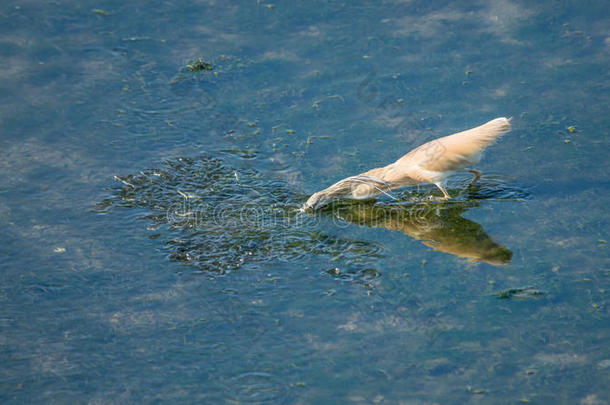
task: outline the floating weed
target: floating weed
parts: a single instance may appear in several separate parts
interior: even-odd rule
[[[200,58],[193,61],[186,65],[186,68],[190,71],[194,71],[213,70],[213,65],[210,63],[203,60],[203,59]]]
[[[336,267],[326,271],[329,274],[333,276],[339,276],[341,273],[340,269]]]
[[[209,60],[205,60],[202,58],[198,58],[186,63],[175,76],[170,79],[170,84],[173,90],[179,94],[186,93],[191,87],[197,87],[203,83],[215,82],[220,79],[221,75],[227,74],[233,72],[239,72],[252,62],[245,62],[238,58],[226,55],[221,55]],[[212,105],[216,105],[217,101],[213,97],[206,93],[205,101]],[[193,75],[193,73],[200,73],[200,75]],[[204,74],[209,71],[210,75]]]
[[[523,299],[536,298],[544,295],[544,292],[533,287],[524,287],[520,288],[513,288],[500,291],[491,294],[499,299],[507,299],[516,298]]]
[[[489,393],[487,392],[489,391],[482,389],[475,389],[471,386],[467,386],[467,391],[473,394],[480,395]]]

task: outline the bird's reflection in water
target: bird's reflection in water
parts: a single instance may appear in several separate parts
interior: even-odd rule
[[[495,265],[501,265],[509,263],[512,257],[512,252],[505,247],[498,244],[486,233],[481,225],[473,221],[463,218],[462,214],[469,209],[480,205],[475,201],[438,203],[409,203],[405,202],[388,204],[380,203],[350,201],[332,204],[329,208],[322,211],[321,215],[332,215],[354,224],[363,225],[374,228],[381,227],[394,231],[399,231],[421,242],[425,245],[437,251],[444,252],[474,261],[480,261]]]

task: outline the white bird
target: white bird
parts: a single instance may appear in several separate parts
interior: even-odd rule
[[[451,135],[436,139],[419,146],[388,166],[373,169],[359,175],[346,178],[323,190],[313,194],[303,206],[302,210],[317,209],[335,200],[343,198],[350,198],[359,200],[372,198],[382,194],[386,194],[391,190],[421,183],[428,183],[435,184],[442,192],[445,199],[450,199],[449,195],[442,186],[444,180],[457,171],[467,170],[475,175],[471,185],[480,178],[481,174],[478,170],[467,169],[480,161],[482,152],[500,136],[511,129],[510,118],[501,117],[490,121],[480,126]]]

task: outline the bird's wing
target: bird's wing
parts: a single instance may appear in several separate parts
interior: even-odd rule
[[[503,117],[495,119],[477,127],[451,135],[430,141],[414,149],[400,159],[396,164],[404,164],[410,166],[415,165],[424,170],[432,172],[450,172],[459,170],[478,162],[482,151],[504,133],[511,129],[510,120]]]

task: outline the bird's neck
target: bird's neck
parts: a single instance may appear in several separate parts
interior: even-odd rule
[[[363,175],[375,178],[399,187],[407,185],[412,185],[418,183],[410,175],[410,167],[406,165],[397,166],[396,162],[386,166],[370,170],[362,174]]]

